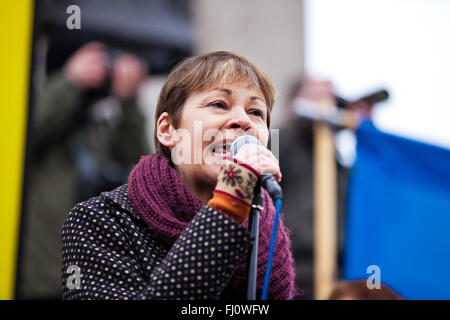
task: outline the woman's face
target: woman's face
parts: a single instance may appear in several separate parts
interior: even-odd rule
[[[179,171],[182,178],[188,178],[191,183],[209,188],[215,187],[220,168],[223,155],[229,155],[229,148],[233,140],[242,135],[252,135],[258,138],[262,145],[267,146],[268,140],[268,132],[267,123],[268,109],[262,91],[246,80],[215,86],[207,90],[191,94],[185,101],[175,134],[177,142],[172,152],[172,159],[174,160],[174,153],[179,156],[178,161],[174,161]]]

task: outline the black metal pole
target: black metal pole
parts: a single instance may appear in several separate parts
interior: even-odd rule
[[[252,206],[249,217],[249,224],[248,226],[251,238],[253,242],[249,255],[248,272],[247,297],[247,300],[256,300],[257,267],[258,253],[259,226],[259,213],[263,210],[263,206],[264,202],[263,195],[260,183],[258,182],[257,186],[255,187],[255,191]]]

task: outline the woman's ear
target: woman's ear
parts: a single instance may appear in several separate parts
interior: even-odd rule
[[[157,137],[160,143],[164,146],[171,148],[175,146],[175,129],[170,120],[167,112],[163,112],[159,117],[157,121]]]

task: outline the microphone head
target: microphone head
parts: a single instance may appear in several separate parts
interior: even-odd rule
[[[233,156],[243,147],[248,144],[254,144],[261,145],[260,141],[255,137],[250,135],[243,135],[245,136],[241,136],[234,140],[230,148],[231,157],[232,156]]]

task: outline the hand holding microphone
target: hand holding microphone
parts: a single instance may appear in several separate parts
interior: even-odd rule
[[[207,203],[211,206],[217,208],[241,223],[246,219],[250,211],[254,193],[254,189],[259,179],[261,179],[261,184],[269,193],[274,200],[282,197],[281,190],[277,181],[281,181],[281,173],[278,161],[270,151],[261,145],[257,138],[253,136],[246,135],[240,137],[234,141],[231,147],[231,155],[234,157],[225,157],[224,162],[219,175],[213,198]]]
[[[275,205],[276,209],[272,230],[263,287],[261,297],[262,301],[267,299],[272,263],[274,255],[275,243],[278,227],[279,218],[281,210],[282,194],[281,188],[278,183],[281,179],[281,173],[279,168],[278,161],[269,150],[261,146],[259,140],[253,136],[241,136],[232,143],[231,152],[235,159],[241,160],[253,165],[262,175],[259,177],[262,185],[269,193]],[[251,253],[249,265],[249,274],[248,293],[247,295],[249,299],[255,299],[256,295],[256,283],[257,247],[253,246]],[[258,241],[258,222],[256,222],[256,227],[250,226],[252,236]],[[252,216],[254,220],[259,221],[258,213],[254,213]],[[260,201],[263,201],[261,196]]]
[[[274,176],[277,182],[280,182],[282,177],[278,161],[271,151],[264,147],[259,143],[258,139],[252,136],[241,136],[232,143],[231,152],[232,157],[250,166],[262,175],[270,174]],[[240,143],[247,142],[244,144]]]
[[[279,163],[275,156],[266,148],[262,146],[257,138],[249,135],[238,137],[232,144],[231,149],[231,155],[236,159],[245,163],[255,169],[261,176],[261,184],[268,192],[274,201],[278,198],[282,198],[282,193],[279,184],[281,180],[282,176],[279,165]]]
[[[262,146],[257,138],[249,135],[238,137],[231,145],[231,157],[225,157],[218,179],[213,198],[207,204],[216,208],[241,224],[249,215],[258,180],[260,180],[262,185],[269,193],[275,203],[276,211],[273,224],[261,299],[266,300],[267,298],[276,237],[281,209],[282,195],[281,189],[278,183],[282,179],[278,161],[270,151]],[[256,289],[257,248],[258,238],[259,210],[256,206],[249,223],[249,228],[251,235],[255,241],[250,254],[247,294],[249,299],[255,299]],[[256,203],[260,206],[263,200],[261,193],[256,195]]]

